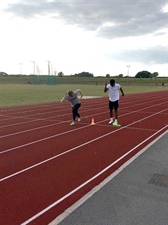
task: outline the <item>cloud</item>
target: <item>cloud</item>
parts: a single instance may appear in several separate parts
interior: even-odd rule
[[[33,57],[37,59],[43,57],[56,59],[57,63],[62,66],[61,70],[67,70],[73,73],[89,68],[91,72],[97,69],[99,72],[105,68],[114,67],[118,62],[124,65],[131,65],[131,70],[133,70],[133,64],[144,64],[144,67],[149,66],[156,66],[155,70],[159,72],[157,66],[165,71],[166,65],[168,62],[168,52],[167,35],[168,19],[167,21],[168,11],[166,8],[167,0],[5,0],[6,8],[2,7],[2,12],[6,19],[9,13],[10,21],[4,26],[5,34],[15,33],[15,37],[13,37],[13,43],[9,40],[8,46],[11,43],[12,52],[17,52],[23,58],[25,51],[27,59]],[[4,42],[10,39],[10,35],[4,35]],[[27,42],[31,43],[31,48],[26,45]],[[118,70],[121,70],[120,66],[117,66]],[[58,60],[56,54],[60,56]],[[74,66],[74,61],[78,62]],[[72,70],[68,69],[73,66]],[[12,20],[11,13],[14,19]]]
[[[123,62],[125,61],[126,62],[132,61],[133,62],[142,63],[148,65],[157,64],[155,63],[162,64],[166,64],[168,61],[168,49],[162,46],[156,46],[156,47],[144,49],[140,49],[123,51],[116,53],[114,54],[116,55],[108,55],[108,58],[114,58],[115,60],[119,60]]]
[[[112,0],[107,0],[103,1],[99,0],[55,0],[51,1],[43,0],[23,0],[19,2],[14,4],[10,4],[6,10],[8,12],[10,12],[18,16],[26,19],[33,18],[39,15],[52,15],[53,18],[58,19],[64,21],[64,23],[77,26],[85,30],[93,31],[97,32],[97,36],[110,39],[131,36],[135,36],[149,34],[167,27],[167,23],[166,19],[167,13],[163,13],[163,9],[167,2],[167,0],[157,1],[159,0],[140,0],[136,1],[130,0],[124,0],[120,1]],[[110,25],[106,26],[106,24],[112,24]]]

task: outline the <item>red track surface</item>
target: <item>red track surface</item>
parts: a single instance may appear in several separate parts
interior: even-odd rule
[[[16,225],[23,224],[29,224],[46,225],[97,185],[139,151],[168,129],[168,91],[163,91],[152,93],[128,95],[120,98],[119,121],[122,125],[121,127],[114,127],[108,124],[109,119],[108,102],[108,98],[88,99],[83,99],[80,111],[83,120],[74,126],[69,126],[71,119],[71,109],[69,103],[57,103],[41,105],[7,108],[0,108],[0,213],[0,224]],[[96,125],[90,125],[92,118],[95,120]]]

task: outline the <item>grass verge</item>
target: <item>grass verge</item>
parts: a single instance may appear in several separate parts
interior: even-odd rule
[[[84,96],[107,96],[107,93],[103,93],[104,85],[29,85],[25,84],[21,85],[15,84],[2,84],[4,85],[0,85],[0,107],[19,106],[23,105],[38,104],[56,102],[60,101],[60,100],[64,95],[64,93],[68,90],[75,90],[79,88],[82,90]],[[140,93],[157,91],[168,90],[168,87],[164,86],[129,86],[126,85],[122,86],[125,93],[126,94]]]

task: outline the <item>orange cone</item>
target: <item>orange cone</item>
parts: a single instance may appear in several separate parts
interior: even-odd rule
[[[95,125],[94,118],[92,118],[91,125]]]

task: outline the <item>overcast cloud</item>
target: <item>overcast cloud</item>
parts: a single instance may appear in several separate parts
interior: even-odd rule
[[[62,20],[68,24],[76,25],[86,30],[98,31],[98,35],[99,35],[105,38],[113,38],[142,35],[156,32],[167,27],[167,17],[166,13],[163,13],[163,7],[168,3],[167,0],[141,0],[137,1],[131,0],[132,1],[126,0],[109,0],[105,1],[101,0],[73,0],[69,1],[61,0],[54,0],[50,2],[43,0],[22,0],[21,2],[14,4],[9,5],[7,9],[8,12],[11,12],[18,16],[29,19],[38,15],[44,15],[51,14],[54,18]]]
[[[124,41],[126,46],[123,46],[123,50],[115,54],[107,52],[106,58],[115,58],[123,61],[138,62],[146,64],[164,64],[168,63],[168,29],[168,13],[163,11],[164,7],[168,2],[167,0],[99,0],[27,0],[21,0],[17,2],[8,4],[4,10],[5,13],[10,13],[14,16],[27,20],[34,19],[38,19],[39,16],[49,17],[56,21],[59,21],[65,25],[71,25],[81,29],[86,32],[94,32],[95,37],[109,41],[120,40],[121,46]],[[155,43],[150,46],[150,41],[145,42],[145,37]],[[138,42],[135,38],[140,38],[138,43],[134,47],[133,41]],[[127,44],[128,37],[132,39],[131,43]],[[144,47],[143,46],[141,38],[143,39]]]

